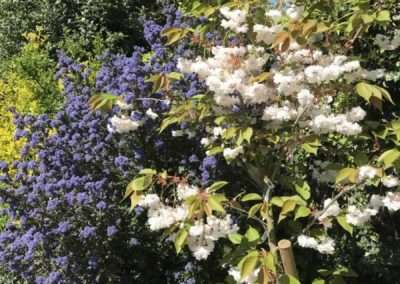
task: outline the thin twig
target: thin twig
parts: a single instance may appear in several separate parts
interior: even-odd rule
[[[322,216],[329,208],[331,206],[341,197],[349,191],[356,187],[358,185],[354,185],[350,186],[341,190],[331,201],[324,209],[316,214],[313,219],[305,228],[302,232],[306,232],[307,231],[313,226],[320,216]],[[301,233],[297,235],[297,236],[301,234]]]

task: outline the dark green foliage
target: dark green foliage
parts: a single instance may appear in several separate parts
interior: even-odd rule
[[[36,26],[42,26],[50,41],[54,46],[63,39],[66,34],[74,39],[84,41],[86,50],[91,50],[93,40],[98,35],[107,42],[107,46],[119,51],[129,52],[136,45],[144,45],[139,19],[141,15],[152,18],[161,17],[159,1],[133,0],[5,0],[0,2],[0,58],[7,58],[19,51],[23,41],[23,33],[34,30]]]

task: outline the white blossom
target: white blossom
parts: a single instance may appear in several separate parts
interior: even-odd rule
[[[400,193],[398,192],[394,193],[392,192],[388,192],[384,198],[382,200],[383,205],[389,209],[391,211],[398,211],[400,208]]]
[[[389,188],[396,187],[399,185],[399,181],[398,177],[395,177],[391,175],[387,176],[386,176],[381,179],[382,183],[384,186]]]
[[[318,245],[318,241],[314,238],[306,236],[307,235],[300,235],[299,237],[298,235],[297,241],[300,246],[305,248],[309,248],[316,249]]]
[[[232,148],[226,148],[223,150],[223,154],[226,159],[229,160],[235,159],[239,154],[243,154],[244,152],[244,150],[242,146],[238,146],[240,147]]]
[[[150,118],[154,120],[158,118],[159,116],[157,113],[153,112],[151,108],[150,108],[146,111],[146,115],[150,117]]]
[[[113,132],[114,130],[118,133],[125,133],[136,130],[142,125],[142,121],[134,121],[130,119],[130,118],[126,116],[122,116],[120,117],[116,115],[115,115],[110,119],[111,125],[108,127],[109,131]]]
[[[357,122],[363,120],[365,118],[366,114],[366,112],[360,107],[353,107],[350,112],[347,113],[347,118],[348,116],[349,121],[353,122]]]
[[[199,188],[195,186],[191,185],[183,184],[179,184],[177,187],[177,195],[179,200],[183,200],[187,199],[187,198],[198,194],[199,190]]]
[[[361,166],[359,170],[359,179],[362,180],[371,179],[375,177],[377,173],[376,169],[370,166]]]
[[[318,244],[317,249],[320,253],[325,254],[333,254],[335,249],[335,242],[332,238],[326,237],[322,242]]]
[[[318,219],[319,221],[323,221],[326,218],[330,217],[334,217],[340,214],[340,208],[338,202],[336,201],[331,205],[328,208],[328,206],[332,201],[333,200],[329,198],[324,201],[324,211],[326,208],[326,210]]]

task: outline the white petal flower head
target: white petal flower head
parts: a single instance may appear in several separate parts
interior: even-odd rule
[[[316,249],[318,245],[318,243],[316,239],[311,237],[309,237],[305,235],[301,235],[299,236],[298,236],[297,240],[300,246],[305,248],[309,248]]]
[[[382,183],[384,186],[389,188],[396,187],[399,185],[399,181],[398,177],[395,177],[391,175],[387,176],[386,176],[381,179]]]
[[[207,241],[207,243],[203,245],[198,246],[192,251],[194,256],[197,260],[207,259],[210,254],[213,250],[215,246],[214,242],[210,241]]]
[[[200,236],[204,231],[204,224],[202,223],[197,223],[196,221],[196,224],[190,227],[189,230],[189,235],[195,237]]]
[[[182,130],[175,130],[171,131],[172,136],[175,137],[180,137],[184,135],[184,131]]]
[[[301,17],[302,17],[304,11],[304,7],[303,6],[299,6],[291,5],[288,9],[287,7],[286,14],[287,16],[292,19],[297,19]]]
[[[160,200],[158,196],[159,195],[153,194],[147,194],[140,200],[138,204],[143,207],[150,208],[148,207],[157,208],[160,206]]]
[[[367,222],[370,220],[371,216],[370,212],[366,211],[367,210],[362,211],[358,209],[353,205],[352,205],[348,207],[348,212],[346,215],[346,219],[347,223],[348,223],[355,226],[362,226]]]
[[[180,200],[184,200],[188,198],[189,197],[197,195],[199,191],[199,188],[195,186],[191,186],[186,184],[179,184],[177,188],[177,193],[179,201]]]
[[[227,29],[231,29],[233,31],[237,33],[246,33],[248,30],[248,24],[246,23],[246,19],[247,15],[245,11],[241,10],[230,10],[226,7],[224,7],[220,9],[221,14],[228,20],[225,20],[225,19],[221,21],[221,26]]]
[[[129,104],[128,104],[123,100],[118,100],[116,104],[120,107],[121,110],[128,110],[133,108],[133,105]]]
[[[236,158],[239,154],[243,154],[244,152],[244,150],[242,146],[238,146],[240,147],[232,148],[225,148],[223,152],[224,157],[228,160],[231,160]]]
[[[270,10],[266,12],[265,15],[273,20],[274,22],[275,23],[279,22],[282,16],[282,15],[281,11],[277,10]]]
[[[355,107],[351,109],[351,111],[347,113],[347,115],[348,119],[352,122],[356,122],[360,121],[364,119],[366,115],[366,112],[360,107]]]
[[[372,195],[368,206],[372,208],[377,210],[381,207],[384,206],[382,201],[383,197],[378,195]]]
[[[211,144],[212,142],[210,138],[202,138],[200,142],[202,145],[207,146]]]
[[[331,205],[328,207],[327,207],[332,201],[333,200],[329,198],[324,201],[324,209],[327,208],[325,212],[317,219],[321,221],[328,217],[333,217],[339,215],[341,210],[340,209],[338,202],[336,201]]]
[[[320,253],[325,254],[333,254],[335,250],[335,241],[331,238],[327,237],[327,238],[323,240],[319,245],[318,243],[317,249]]]
[[[228,272],[228,274],[232,276],[236,282],[242,284],[242,283],[251,284],[256,282],[258,278],[258,276],[260,269],[258,268],[254,270],[251,274],[243,279],[241,279],[241,275],[240,271],[236,268],[231,268]]]
[[[394,192],[388,192],[384,198],[382,199],[383,205],[389,209],[391,211],[398,211],[400,208],[400,192],[392,193]]]
[[[302,89],[297,95],[297,99],[300,105],[300,106],[307,107],[311,106],[313,105],[314,97],[309,90],[305,89]]]
[[[112,128],[111,127],[108,129],[115,129],[116,132],[121,133],[125,133],[136,130],[140,127],[142,123],[139,121],[132,121],[129,117],[123,116],[119,117],[115,115],[110,120]]]
[[[151,108],[150,108],[146,111],[146,115],[150,117],[150,118],[154,120],[158,118],[159,116],[157,113],[153,112]]]
[[[361,166],[359,170],[359,179],[362,180],[371,179],[375,177],[377,173],[376,169],[370,166]]]

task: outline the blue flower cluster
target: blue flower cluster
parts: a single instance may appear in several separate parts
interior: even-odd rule
[[[159,272],[161,281],[165,281],[165,275],[170,275],[172,281],[180,269],[184,271],[187,258],[179,259],[169,246],[158,243],[158,236],[153,235],[144,229],[145,218],[140,215],[134,219],[121,201],[126,184],[143,167],[167,171],[174,174],[183,171],[201,177],[202,184],[209,184],[224,167],[217,167],[218,161],[212,157],[205,157],[200,142],[201,137],[171,137],[170,132],[158,133],[159,121],[148,119],[142,127],[130,135],[108,132],[107,127],[109,119],[121,111],[117,105],[109,113],[91,112],[88,101],[94,94],[105,93],[124,95],[126,102],[134,104],[135,110],[132,114],[132,119],[140,119],[149,108],[159,114],[170,110],[163,91],[152,94],[152,84],[145,80],[152,74],[176,72],[176,60],[180,54],[191,55],[190,39],[185,40],[175,49],[165,46],[165,39],[159,34],[167,26],[185,27],[195,24],[195,19],[184,20],[183,14],[171,7],[165,9],[167,24],[162,26],[150,21],[144,23],[144,35],[151,49],[150,58],[144,62],[145,49],[137,47],[131,56],[105,54],[100,58],[102,66],[95,76],[95,83],[91,79],[91,71],[83,64],[77,63],[60,53],[57,77],[62,79],[65,99],[64,107],[53,119],[44,115],[34,116],[15,113],[16,134],[15,139],[26,139],[26,143],[21,152],[21,159],[12,163],[17,172],[10,171],[10,165],[0,162],[0,202],[6,205],[1,213],[9,215],[11,219],[5,231],[0,234],[0,263],[5,268],[31,283],[118,283],[123,280],[137,281],[149,273],[146,262],[159,263],[159,259],[173,257],[176,262],[173,266],[160,264],[150,272],[155,280]],[[189,98],[204,91],[205,86],[193,75],[187,75],[184,79],[171,83],[171,89],[179,90],[183,97]],[[154,246],[160,246],[161,256],[155,252]],[[145,239],[147,246],[139,246]]]

